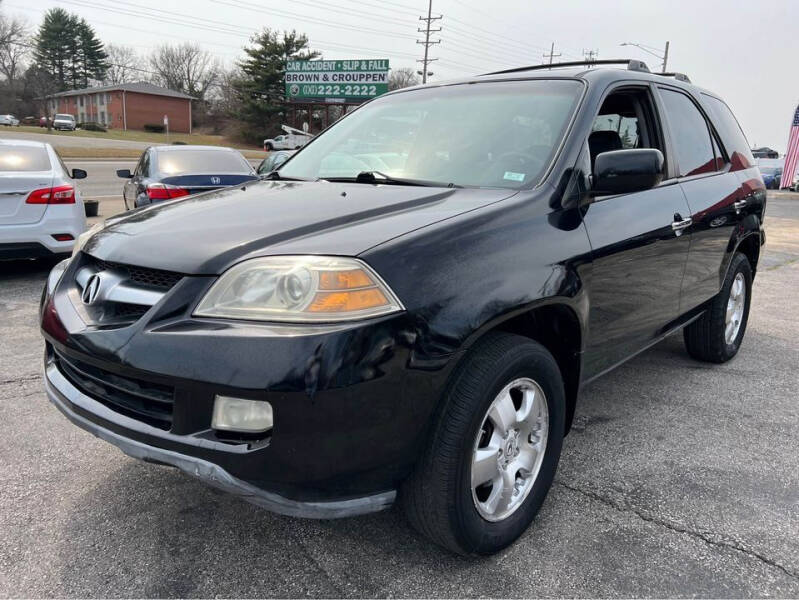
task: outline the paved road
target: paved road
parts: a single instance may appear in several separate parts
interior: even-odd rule
[[[0,138],[10,138],[31,140],[50,143],[55,148],[79,146],[97,148],[110,148],[143,149],[154,144],[150,142],[145,142],[111,139],[79,136],[68,132],[55,132],[48,134],[44,128],[42,133],[33,133],[25,131],[20,131],[14,128],[0,128]]]
[[[40,378],[42,345],[36,326],[36,308],[46,270],[33,264],[6,265],[0,284],[0,474],[0,596],[600,596],[799,597],[799,320],[796,297],[799,289],[799,200],[773,199],[769,206],[767,255],[756,281],[748,334],[738,357],[723,367],[690,361],[679,337],[670,338],[584,390],[573,431],[567,439],[557,480],[533,528],[517,543],[496,557],[474,560],[452,557],[408,530],[399,511],[340,521],[306,521],[274,515],[206,487],[175,470],[137,462],[68,423],[45,399]]]
[[[97,199],[109,197],[121,197],[124,180],[116,176],[116,169],[135,169],[137,160],[66,160],[65,162],[69,168],[80,168],[87,171],[87,178],[76,181],[84,198],[93,198]]]

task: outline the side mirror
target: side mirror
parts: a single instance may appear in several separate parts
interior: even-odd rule
[[[71,177],[74,179],[84,179],[87,177],[87,173],[85,170],[77,168],[73,168],[71,173]]]
[[[116,173],[118,177],[123,178],[132,178],[133,175],[129,169],[119,169],[121,170],[116,170]]]
[[[592,195],[599,195],[623,194],[646,190],[655,187],[663,180],[664,160],[662,152],[656,149],[628,149],[604,152],[596,156],[593,172]]]

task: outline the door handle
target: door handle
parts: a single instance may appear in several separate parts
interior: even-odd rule
[[[736,201],[733,205],[736,212],[736,213],[740,213],[740,212],[748,203],[747,199],[743,199]]]
[[[692,218],[688,217],[690,218],[685,219],[675,220],[672,224],[672,229],[676,232],[677,236],[681,234],[683,230],[690,226],[692,223]],[[675,215],[675,219],[679,218],[679,215]]]

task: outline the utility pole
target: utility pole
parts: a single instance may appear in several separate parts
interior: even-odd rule
[[[555,54],[554,51],[554,42],[552,42],[550,52],[549,54],[544,53],[543,56],[544,59],[548,59],[549,65],[553,65],[553,60],[555,57],[559,57],[563,54],[559,53]]]
[[[426,22],[424,29],[418,29],[418,32],[426,34],[424,40],[415,42],[424,46],[424,58],[416,61],[422,63],[422,70],[420,74],[422,75],[422,83],[426,84],[428,75],[432,75],[428,70],[428,64],[439,59],[433,59],[429,58],[429,50],[430,46],[441,43],[441,40],[431,41],[430,38],[431,34],[439,33],[442,28],[433,29],[431,26],[433,22],[442,19],[442,15],[435,17],[432,16],[432,0],[428,0],[428,10],[427,17],[420,16],[418,20]]]
[[[591,49],[589,50],[583,50],[583,55],[586,60],[586,62],[590,64],[592,63],[597,59],[598,55],[598,51],[596,51]]]
[[[662,73],[666,73],[667,69],[667,64],[668,58],[670,41],[666,41],[662,65]]]

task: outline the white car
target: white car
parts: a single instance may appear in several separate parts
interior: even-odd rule
[[[8,114],[0,115],[0,125],[9,126],[19,126],[20,122],[14,115]]]
[[[76,121],[74,116],[69,114],[56,114],[53,121],[52,125],[54,129],[59,130],[67,130],[74,131],[76,128]]]
[[[0,144],[0,259],[11,259],[49,257],[70,254],[77,237],[86,230],[86,219],[82,199],[74,180],[86,178],[86,171],[79,169],[69,171],[50,144],[25,140],[1,139]]]

